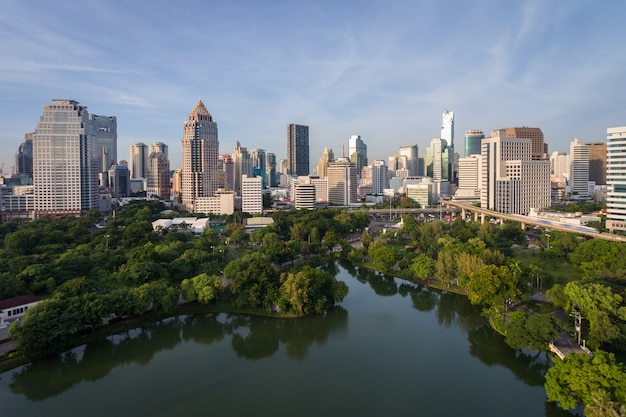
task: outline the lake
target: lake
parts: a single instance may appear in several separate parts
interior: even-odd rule
[[[35,362],[0,375],[0,409],[5,416],[182,416],[217,414],[231,416],[398,416],[402,415],[435,416],[561,417],[569,415],[546,401],[543,376],[551,363],[544,354],[511,350],[489,326],[476,307],[469,304],[466,297],[440,291],[348,265],[330,264],[324,268],[349,285],[349,294],[341,305],[322,314],[298,319],[283,319],[225,314],[178,316],[77,348],[59,358]]]

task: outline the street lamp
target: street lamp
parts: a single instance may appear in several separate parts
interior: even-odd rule
[[[547,238],[547,248],[549,251],[550,247],[550,238],[551,234],[546,232],[545,235]]]

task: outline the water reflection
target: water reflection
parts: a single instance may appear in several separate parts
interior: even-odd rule
[[[332,333],[346,331],[348,312],[338,307],[321,314],[296,320],[237,315],[215,314],[182,316],[166,319],[141,329],[136,329],[76,348],[59,358],[39,361],[24,366],[14,372],[9,386],[13,393],[26,396],[30,401],[41,401],[59,394],[84,381],[95,381],[104,377],[116,368],[132,364],[147,365],[158,352],[174,349],[179,343],[188,341],[207,346],[222,341],[227,337],[231,337],[231,347],[238,356],[254,361],[275,354],[281,344],[285,345],[285,355],[294,360],[305,359],[311,344],[324,344]]]

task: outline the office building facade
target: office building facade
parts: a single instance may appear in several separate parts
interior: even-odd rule
[[[626,130],[626,126],[621,127],[607,128],[607,184],[610,188],[607,198],[607,214],[606,227],[612,232],[618,231],[622,232],[626,232],[626,168]]]
[[[309,175],[309,127],[307,126],[295,124],[289,124],[287,131],[287,175],[304,176]]]

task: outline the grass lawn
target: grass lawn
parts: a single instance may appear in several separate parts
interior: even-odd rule
[[[544,290],[555,284],[563,284],[580,279],[578,273],[573,265],[569,263],[568,259],[564,258],[543,258],[537,250],[522,248],[518,248],[514,250],[516,258],[520,260],[523,265],[529,265],[534,264],[540,269],[540,276],[543,280],[543,284]]]

